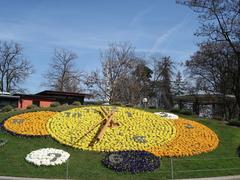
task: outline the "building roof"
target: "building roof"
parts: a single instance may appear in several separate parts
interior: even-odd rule
[[[43,96],[41,95],[48,96],[69,96],[80,97],[84,96],[85,97],[91,97],[91,94],[85,93],[68,92],[56,91],[48,90],[47,90],[40,92],[35,95],[39,95]]]
[[[21,98],[25,98],[29,99],[27,98],[32,99],[40,99],[49,100],[53,100],[53,101],[56,99],[50,96],[44,96],[32,94],[14,94],[14,96],[17,96]]]
[[[19,99],[20,97],[21,96],[9,95],[4,95],[0,94],[0,99]]]

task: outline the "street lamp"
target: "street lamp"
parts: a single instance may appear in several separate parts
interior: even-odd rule
[[[147,98],[143,98],[142,101],[144,105],[144,108],[148,107],[147,106],[148,99]]]

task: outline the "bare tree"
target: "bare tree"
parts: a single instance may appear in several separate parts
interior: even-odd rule
[[[33,67],[29,61],[23,56],[23,50],[21,46],[17,43],[4,41],[5,42],[0,42],[0,91],[12,92],[21,90],[19,86],[19,84],[25,80],[29,75],[33,73]]]
[[[230,73],[232,77],[233,83],[233,91],[236,98],[239,109],[240,109],[240,75],[239,77],[240,71],[240,50],[239,46],[240,42],[240,0],[177,0],[178,3],[183,4],[191,8],[196,14],[197,12],[201,25],[201,26],[196,33],[197,36],[202,36],[207,37],[208,41],[215,42],[222,42],[226,44],[230,48],[234,55],[235,63],[234,70],[233,67],[224,69]],[[240,117],[240,110],[239,112],[239,119]]]
[[[76,67],[75,61],[77,57],[77,56],[74,52],[64,49],[56,49],[51,63],[50,62],[49,68],[46,74],[43,75],[46,80],[47,81],[42,84],[45,86],[58,91],[79,92],[80,90],[80,83],[82,74]]]
[[[119,101],[118,100],[118,96],[116,93],[117,82],[119,81],[128,75],[131,71],[132,63],[135,58],[135,54],[134,49],[130,43],[114,43],[109,45],[109,48],[105,51],[101,53],[101,63],[102,67],[101,71],[103,72],[98,71],[92,72],[90,76],[87,78],[86,83],[87,86],[92,89],[98,90],[98,95],[99,95],[109,102]]]

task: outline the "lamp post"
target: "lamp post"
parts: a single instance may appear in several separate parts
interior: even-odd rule
[[[144,105],[144,108],[148,107],[147,106],[148,99],[147,98],[143,98],[142,101]]]

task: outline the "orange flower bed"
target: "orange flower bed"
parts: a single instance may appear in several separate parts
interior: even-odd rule
[[[50,118],[57,114],[57,112],[43,111],[39,111],[41,112],[36,112],[26,113],[14,116],[8,119],[4,122],[4,128],[9,131],[14,133],[15,134],[31,136],[41,136],[48,135],[48,132],[46,128],[46,124],[49,118]]]
[[[209,152],[217,148],[219,141],[218,137],[217,136],[212,130],[205,126],[199,123],[181,118],[179,119],[174,121],[176,129],[177,130],[175,138],[170,142],[159,147],[154,147],[146,150],[156,155],[157,156],[172,157],[191,156],[199,154],[205,152]]]

